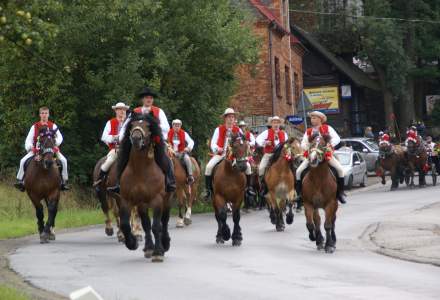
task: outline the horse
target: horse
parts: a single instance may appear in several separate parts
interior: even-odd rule
[[[428,155],[426,149],[421,141],[418,145],[413,139],[408,139],[407,144],[407,150],[406,155],[410,173],[410,183],[409,185],[411,188],[414,187],[414,177],[416,171],[419,175],[419,186],[421,187],[426,186],[425,174],[428,170]]]
[[[325,248],[326,253],[333,253],[336,248],[336,237],[335,230],[336,212],[338,208],[338,202],[336,198],[337,190],[337,185],[335,176],[332,172],[324,154],[328,151],[327,146],[330,137],[326,136],[315,135],[310,138],[310,147],[308,151],[309,169],[303,180],[302,195],[306,218],[306,226],[309,232],[309,239],[316,242],[318,251]],[[325,220],[324,227],[326,232],[325,247],[324,246],[324,239],[321,232],[321,218],[319,214],[319,208],[325,209]]]
[[[170,197],[174,194],[165,192],[165,178],[163,172],[154,160],[154,144],[164,143],[158,121],[152,113],[142,114],[132,113],[126,127],[127,133],[121,143],[119,153],[118,166],[120,174],[120,187],[119,208],[120,226],[125,238],[125,245],[130,250],[136,250],[138,246],[138,241],[132,233],[130,221],[132,207],[136,207],[145,233],[144,258],[152,258],[152,262],[163,262],[165,252],[169,250],[171,241],[168,230],[168,225],[170,214]],[[153,211],[153,223],[151,224],[149,213],[150,207]],[[154,244],[151,234],[151,230],[154,236]]]
[[[246,179],[244,172],[246,171],[248,160],[247,161],[248,144],[244,136],[240,133],[232,133],[230,140],[230,145],[226,151],[226,156],[216,167],[213,177],[213,205],[218,226],[216,241],[217,244],[222,244],[231,238],[231,234],[230,229],[227,223],[227,203],[231,204],[232,210],[232,214],[234,225],[232,236],[232,246],[240,246],[242,243],[242,235],[241,228],[239,224],[240,220],[240,209],[245,195]]]
[[[194,157],[190,157],[192,164],[193,168],[193,172],[194,182],[190,185],[188,184],[187,179],[187,173],[183,164],[181,160],[171,151],[170,156],[172,159],[176,181],[176,193],[175,193],[178,203],[179,217],[176,224],[176,227],[181,228],[185,226],[192,224],[191,215],[192,211],[192,207],[197,198],[201,172],[200,166]],[[185,207],[185,215],[184,217],[182,211]]]
[[[120,228],[119,209],[117,202],[118,198],[115,194],[107,191],[107,188],[115,185],[117,178],[117,165],[115,162],[111,167],[106,177],[95,188],[95,193],[101,205],[101,208],[105,216],[105,234],[108,236],[113,236],[114,232],[112,222],[111,214],[112,214],[116,222],[118,230],[117,233],[118,242],[124,242],[124,236]],[[135,237],[140,241],[142,240],[142,231],[139,218],[135,207],[132,211],[131,223]],[[101,166],[107,157],[102,157],[96,164],[93,173],[93,181],[95,182],[98,180]]]
[[[299,141],[293,138],[290,138],[285,142],[278,145],[269,161],[267,169],[264,178],[268,192],[266,196],[266,200],[269,208],[271,222],[275,225],[277,232],[284,231],[285,227],[284,222],[284,214],[287,203],[289,210],[286,216],[286,223],[290,225],[293,223],[294,215],[292,210],[293,202],[295,198],[295,190],[294,186],[295,178],[295,171],[299,165],[302,154],[302,150]]]
[[[389,143],[383,143],[383,142],[379,144],[379,156],[376,168],[376,175],[382,178],[381,184],[386,185],[385,175],[385,171],[389,171],[391,174],[392,185],[391,186],[391,190],[398,189],[399,183],[403,183],[404,178],[405,166],[405,150],[399,145],[393,145]]]
[[[40,237],[40,243],[44,244],[56,239],[54,231],[55,222],[60,196],[60,190],[61,178],[59,169],[55,160],[55,148],[56,150],[55,138],[56,130],[51,129],[46,126],[42,126],[38,133],[39,150],[28,165],[24,180],[25,189],[36,210],[38,230]],[[48,216],[46,224],[44,224],[44,209],[41,202],[44,198],[48,212]]]

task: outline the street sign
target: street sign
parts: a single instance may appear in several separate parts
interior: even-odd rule
[[[303,117],[295,115],[290,115],[286,117],[287,121],[294,125],[298,125],[304,122],[304,121]]]

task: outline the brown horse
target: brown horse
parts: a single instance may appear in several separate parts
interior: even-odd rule
[[[427,186],[426,185],[425,175],[428,169],[428,155],[426,149],[421,141],[418,145],[414,140],[409,139],[407,143],[407,150],[406,155],[409,168],[410,172],[410,187],[414,187],[414,180],[415,172],[418,172],[419,176],[419,187]]]
[[[105,216],[105,232],[107,236],[112,236],[114,233],[111,215],[112,214],[116,222],[118,230],[117,233],[118,242],[124,242],[124,236],[120,228],[119,214],[119,210],[117,202],[118,199],[116,195],[107,191],[107,188],[115,185],[117,176],[117,165],[115,162],[111,167],[105,179],[101,181],[95,190],[98,199],[101,205],[101,208]],[[140,221],[135,207],[132,211],[131,222],[133,230],[133,233],[140,242],[142,239],[142,231]],[[93,173],[93,181],[95,182],[98,180],[101,166],[107,157],[103,157],[96,163]]]
[[[27,169],[25,176],[25,189],[36,210],[38,229],[40,236],[40,243],[47,243],[51,240],[55,240],[55,235],[53,229],[55,226],[55,222],[60,196],[60,188],[61,178],[59,170],[55,161],[55,136],[56,130],[52,130],[43,125],[38,132],[38,138],[40,147],[38,152],[31,161]],[[44,209],[41,202],[44,198],[48,211],[48,218],[46,224],[44,224]]]
[[[390,171],[392,183],[391,190],[398,189],[399,183],[403,183],[404,178],[405,166],[405,153],[403,148],[399,145],[393,145],[389,143],[385,143],[381,142],[379,146],[379,156],[378,163],[376,169],[376,175],[382,178],[382,184],[386,184],[385,175],[385,171]]]
[[[194,203],[197,199],[199,184],[200,180],[201,170],[199,165],[195,158],[190,157],[192,164],[193,168],[193,172],[194,182],[190,185],[188,184],[187,179],[187,173],[183,164],[181,160],[178,158],[171,152],[171,155],[174,167],[174,171],[176,180],[176,197],[178,201],[179,217],[176,224],[176,227],[181,228],[192,223],[191,216],[192,211],[192,207]],[[184,217],[182,211],[185,207],[185,215]]]
[[[256,191],[260,191],[260,185],[258,173],[258,166],[262,158],[263,154],[263,147],[256,147],[252,154],[252,160],[250,161],[252,172],[251,179],[252,183],[251,184],[255,192]],[[265,201],[263,196],[258,193],[254,195],[247,193],[245,195],[243,210],[247,210],[250,208],[256,208],[263,209],[265,205]]]
[[[285,227],[284,222],[284,215],[287,203],[289,210],[286,216],[286,224],[292,224],[294,216],[292,210],[293,202],[295,198],[295,190],[294,186],[295,178],[294,174],[296,169],[299,165],[299,161],[302,155],[302,150],[300,144],[297,139],[291,138],[285,142],[278,145],[273,154],[269,162],[264,178],[268,191],[266,199],[269,209],[271,222],[275,225],[277,231],[284,231]]]
[[[248,160],[247,161],[248,144],[243,135],[239,134],[232,134],[229,148],[227,150],[225,159],[220,162],[217,166],[213,176],[213,206],[215,211],[215,215],[218,225],[218,229],[216,237],[216,243],[222,244],[231,238],[231,234],[230,229],[227,223],[227,203],[231,204],[232,208],[232,214],[234,225],[232,236],[232,246],[240,246],[242,242],[242,235],[241,228],[239,224],[240,220],[240,209],[245,196],[246,178],[244,172],[246,171]]]
[[[319,208],[325,209],[325,220],[324,227],[326,232],[325,249],[326,253],[331,253],[335,252],[336,242],[335,225],[338,202],[336,198],[337,190],[336,178],[335,178],[324,155],[327,150],[328,136],[321,137],[320,135],[312,136],[310,146],[308,158],[310,169],[304,178],[302,194],[306,218],[306,225],[309,232],[309,239],[316,242],[318,251],[324,248],[324,239],[321,232],[321,219],[319,213]]]
[[[170,240],[168,229],[168,225],[170,214],[169,200],[173,193],[165,193],[165,180],[163,172],[154,160],[154,143],[164,143],[158,120],[151,114],[142,114],[132,113],[126,128],[127,132],[121,144],[118,162],[121,174],[120,183],[119,213],[121,228],[125,238],[125,244],[128,249],[135,251],[138,247],[138,241],[132,233],[130,221],[132,207],[136,207],[145,233],[144,257],[148,258],[152,257],[152,262],[162,262],[164,258],[164,253],[170,249]],[[150,207],[153,211],[153,225],[151,223],[148,211]],[[151,235],[152,230],[154,237],[154,244]]]

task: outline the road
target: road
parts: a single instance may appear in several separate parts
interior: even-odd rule
[[[439,201],[440,186],[414,190],[402,189],[392,193],[388,191],[389,187],[375,186],[368,190],[354,193],[348,197],[348,204],[339,208],[336,229],[338,239],[337,250],[333,255],[317,251],[313,243],[309,242],[303,214],[296,214],[294,224],[287,227],[285,232],[278,233],[270,223],[267,211],[249,213],[242,216],[242,224],[244,241],[241,247],[233,247],[228,243],[224,245],[215,244],[216,224],[213,215],[194,215],[192,226],[182,229],[171,228],[172,245],[163,264],[156,264],[144,258],[141,249],[130,252],[114,238],[105,237],[103,228],[97,227],[88,230],[58,235],[56,241],[46,245],[40,245],[37,237],[33,243],[23,246],[10,256],[11,267],[33,285],[64,295],[88,285],[93,286],[106,300],[161,299],[324,299],[440,299],[440,268],[431,265],[408,262],[377,254],[368,238],[368,231],[378,222],[411,212],[416,209]]]

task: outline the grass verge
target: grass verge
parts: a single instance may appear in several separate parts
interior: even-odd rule
[[[24,294],[15,289],[9,287],[4,285],[0,285],[0,299],[3,300],[30,300],[30,298]]]

